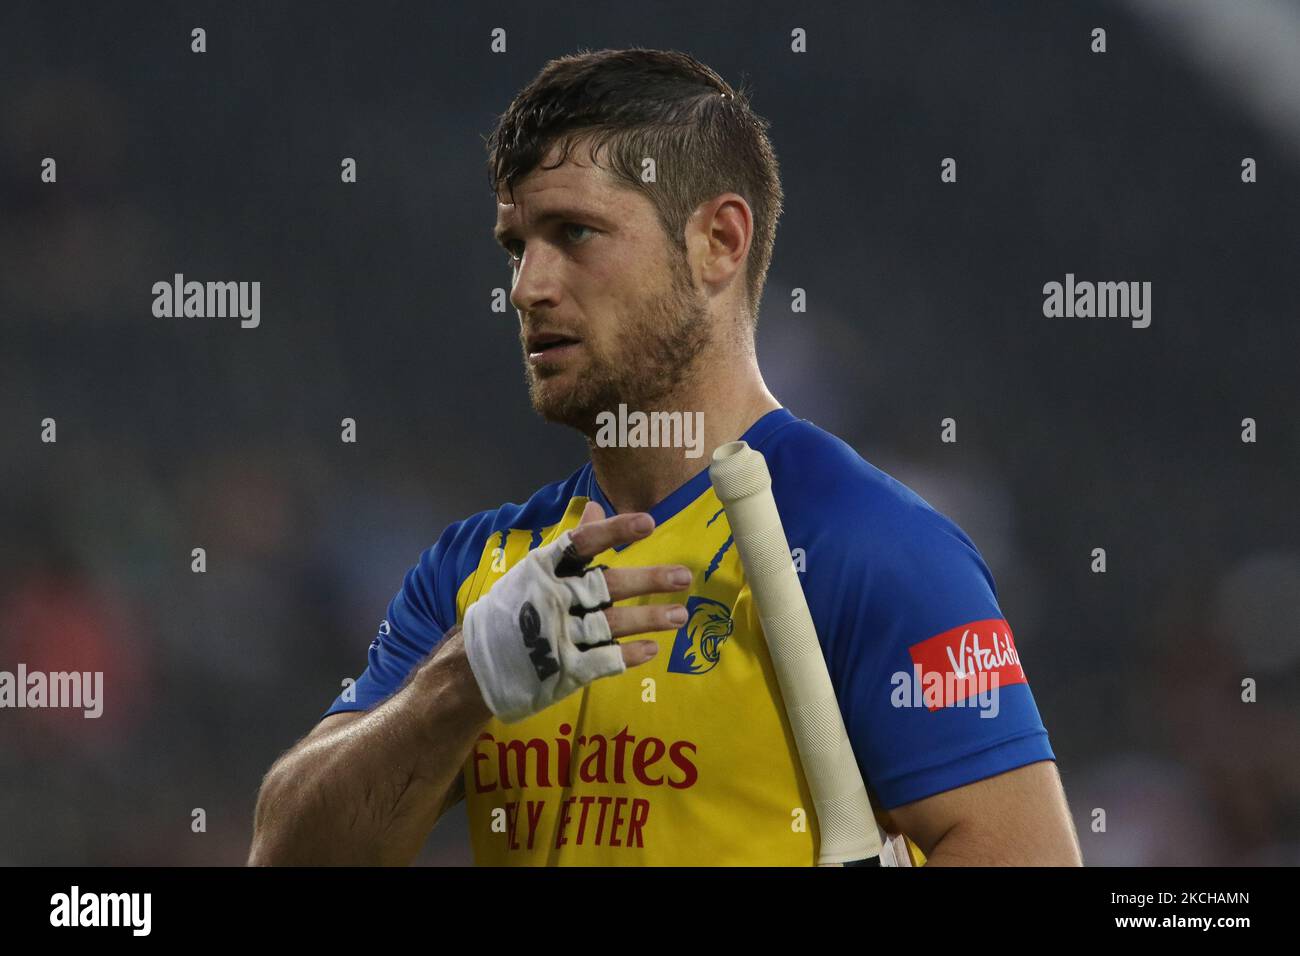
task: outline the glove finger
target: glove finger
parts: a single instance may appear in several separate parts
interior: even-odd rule
[[[598,611],[612,606],[611,596],[604,575],[605,566],[601,565],[590,568],[580,576],[562,578],[561,582],[568,590],[570,597],[569,612],[579,617],[590,616],[592,612]]]
[[[586,653],[590,653],[589,649],[613,643],[613,636],[606,615],[602,613],[597,612],[588,614],[580,619],[573,621],[572,627],[573,643]]]
[[[586,650],[579,649],[571,652],[569,664],[569,673],[584,685],[599,678],[620,674],[627,670],[621,646],[611,640],[609,643],[599,646],[589,646]],[[601,617],[593,614],[592,618]]]
[[[550,545],[553,550],[553,567],[556,578],[569,578],[582,576],[590,560],[580,555],[569,531],[565,531]]]

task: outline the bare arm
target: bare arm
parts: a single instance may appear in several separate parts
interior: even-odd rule
[[[1038,762],[890,810],[888,816],[894,824],[920,847],[930,866],[1082,866],[1080,848],[1054,761]]]
[[[491,716],[470,670],[459,629],[454,629],[435,654],[418,668],[410,681],[389,700],[369,712],[330,715],[273,766],[265,778],[255,811],[255,830],[249,861],[251,865],[335,864],[400,865],[411,863],[457,789],[461,767],[480,732]]]

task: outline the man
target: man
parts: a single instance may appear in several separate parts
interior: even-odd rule
[[[1079,864],[1079,851],[1047,738],[984,563],[964,532],[837,439],[781,407],[765,386],[754,355],[754,328],[783,196],[765,122],[713,71],[684,54],[627,49],[553,60],[512,103],[487,143],[499,210],[495,234],[509,257],[532,403],[543,418],[575,427],[589,438],[591,462],[530,498],[456,522],[422,555],[388,608],[361,678],[266,776],[257,807],[251,863],[408,863],[446,807],[464,797],[476,861],[494,865],[809,865],[816,860],[817,824],[750,592],[706,466],[716,446],[740,438],[764,453],[850,739],[884,826],[909,838],[915,860],[938,864]],[[658,422],[703,423],[690,450],[684,426],[651,445],[632,433],[610,442],[609,416],[659,412]]]

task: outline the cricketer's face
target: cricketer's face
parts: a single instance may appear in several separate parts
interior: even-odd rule
[[[703,294],[695,288],[680,252],[671,246],[648,198],[614,181],[602,168],[590,165],[584,143],[559,168],[545,169],[559,157],[556,148],[509,194],[498,194],[496,236],[508,255],[513,272],[511,300],[519,315],[521,341],[532,405],[543,418],[595,435],[597,415],[626,403],[629,411],[671,408],[671,396],[691,372],[692,361],[710,340],[709,314]]]

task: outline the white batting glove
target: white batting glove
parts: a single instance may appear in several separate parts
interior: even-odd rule
[[[466,611],[462,627],[466,655],[487,706],[501,720],[510,724],[537,713],[598,678],[626,671],[620,646],[613,639],[603,609],[613,606],[601,566],[588,566],[587,560],[579,556],[567,530],[550,544],[533,550]]]

